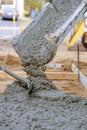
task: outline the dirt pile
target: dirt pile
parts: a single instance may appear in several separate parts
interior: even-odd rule
[[[9,65],[15,65],[19,66],[20,64],[20,59],[18,57],[10,55],[9,53],[8,55],[4,56],[0,56],[0,64]]]

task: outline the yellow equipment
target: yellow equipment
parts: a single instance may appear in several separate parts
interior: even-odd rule
[[[67,36],[65,40],[68,44],[68,47],[72,47],[78,40],[79,38],[83,36],[85,29],[85,27],[84,20],[82,20],[76,24],[73,29],[73,34],[69,40]],[[86,34],[86,36],[87,36],[87,35]]]
[[[81,41],[85,48],[87,46],[87,33],[85,31],[85,19],[84,14],[86,13],[87,7],[87,1],[85,0],[84,1],[83,0],[79,6],[75,11],[65,22],[61,27],[56,30],[54,30],[56,31],[47,35],[46,36],[47,39],[52,42],[56,44],[57,44],[57,48],[63,41],[67,41],[65,42],[68,43],[68,46],[71,47],[77,42],[80,37],[82,41]],[[86,45],[84,45],[85,43]]]

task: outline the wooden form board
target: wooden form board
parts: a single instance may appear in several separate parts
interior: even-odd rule
[[[46,74],[49,79],[56,80],[73,80],[78,79],[78,74],[77,74],[70,72],[46,72]]]
[[[70,72],[46,72],[47,77],[52,80],[73,80],[78,79],[78,74],[77,74]],[[11,80],[13,80],[15,79],[4,72],[0,71],[0,81],[9,80],[7,79]],[[23,77],[27,77],[28,76],[24,73],[26,72],[13,72]]]

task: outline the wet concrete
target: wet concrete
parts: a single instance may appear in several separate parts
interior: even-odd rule
[[[49,42],[45,37],[45,35],[53,32],[61,26],[71,15],[74,12],[81,2],[81,0],[54,0],[53,4],[55,5],[58,10],[57,12],[50,2],[46,7],[45,6],[41,12],[29,26],[18,36],[14,38],[11,42],[11,43],[14,47],[18,54],[21,58],[22,60],[22,64],[25,68],[27,72],[27,73],[31,74],[32,67],[31,66],[31,65],[34,66],[33,68],[37,67],[38,70],[38,66],[42,66],[46,64],[52,60],[55,55],[56,51],[56,45],[53,45],[55,44]],[[33,75],[35,74],[32,71]],[[28,68],[29,66],[29,70]]]
[[[46,76],[44,72],[45,72],[44,66],[52,60],[56,54],[57,49],[57,45],[53,43],[51,43],[46,39],[45,35],[50,33],[54,31],[60,27],[71,15],[77,8],[81,2],[81,0],[60,0],[54,0],[53,2],[53,6],[52,4],[48,2],[46,6],[43,8],[41,12],[29,26],[18,36],[12,39],[11,44],[12,44],[14,48],[17,52],[21,59],[21,63],[24,68],[24,69],[27,74],[28,75],[33,78],[34,76],[34,80],[30,81],[30,83],[31,89],[33,85],[31,84],[36,84],[32,81],[37,81],[39,76],[43,78],[40,78],[43,80],[45,80],[40,82],[40,80],[37,82],[37,86],[41,87],[42,83],[43,82],[47,82],[47,80]],[[51,86],[55,88],[53,84],[48,78],[49,89]],[[46,86],[45,84],[44,87]],[[55,8],[56,6],[56,10]],[[36,76],[36,80],[35,78]]]
[[[44,90],[33,93],[30,95],[26,94],[29,92],[23,88],[19,86],[15,86],[15,84],[11,85],[9,85],[9,86],[5,92],[5,93],[0,95],[0,130],[43,130],[87,130],[87,99],[82,98],[78,96],[67,94],[64,93],[60,91],[52,90],[54,89],[48,90]]]

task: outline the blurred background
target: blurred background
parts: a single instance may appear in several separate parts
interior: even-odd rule
[[[43,7],[47,1],[48,0],[0,0],[0,38],[7,38],[11,36],[16,35],[20,33],[25,29],[27,25],[33,21],[36,16],[40,13]]]

